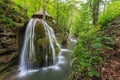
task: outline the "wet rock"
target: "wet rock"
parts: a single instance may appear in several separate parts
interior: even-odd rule
[[[0,33],[3,33],[4,31],[1,27],[0,29]]]
[[[25,9],[24,9],[10,0],[0,0],[0,76],[0,80],[7,80],[10,78],[6,77],[6,79],[2,78],[1,77],[2,75],[3,77],[6,73],[9,74],[9,72],[13,70],[14,70],[15,67],[10,70],[10,71],[6,71],[12,66],[13,67],[13,63],[14,65],[17,60],[19,54],[18,53],[18,38],[19,36],[17,35],[18,29],[17,30],[18,25],[20,27],[21,25],[24,26],[24,22],[26,22],[28,18],[27,19],[27,14],[25,13],[24,15],[23,12],[25,12]],[[22,35],[24,34],[19,34]]]
[[[0,50],[2,47],[1,42],[0,44]]]
[[[28,65],[34,64],[38,66],[39,67],[43,66],[41,67],[46,66],[45,63],[46,53],[48,55],[48,59],[49,61],[47,62],[52,63],[53,61],[52,58],[53,60],[52,50],[50,46],[49,40],[48,36],[47,36],[43,25],[41,21],[37,21],[35,26],[34,37],[35,51],[35,53],[33,53],[32,59],[29,60],[33,62]],[[56,53],[59,51],[59,50],[57,46],[56,46],[54,42],[55,47],[56,51],[55,49]],[[50,62],[51,60],[52,62]]]
[[[17,55],[18,55],[17,52],[17,46],[18,48],[17,44],[17,40],[16,33],[12,30],[14,30],[14,28],[10,28],[0,27],[0,72],[2,72],[9,68],[12,64],[13,66],[13,63],[15,63]]]
[[[11,32],[7,33],[2,33],[1,32],[0,37],[16,37],[16,34],[14,33],[9,33]]]
[[[2,49],[0,49],[0,55],[4,55],[12,53],[10,52],[15,52],[16,50],[17,49],[11,47],[7,49],[6,48]]]
[[[7,53],[7,49],[0,49],[0,54],[4,54],[6,51]]]
[[[45,49],[47,44],[48,44],[49,40],[48,38],[44,38],[42,39],[38,39],[37,44],[38,42],[38,45],[42,47],[43,51]]]
[[[12,38],[5,37],[1,39],[1,44],[4,45],[11,45],[17,42],[16,41],[14,38]]]
[[[37,21],[35,28],[35,35],[34,40],[35,38],[34,42],[35,40],[34,44],[35,42],[35,48],[36,54],[34,55],[35,57],[35,59],[34,62],[35,60],[38,65],[42,64],[42,63],[45,59],[45,54],[46,56],[45,51],[46,46],[49,42],[48,37],[46,37],[46,35],[43,24],[39,21]]]

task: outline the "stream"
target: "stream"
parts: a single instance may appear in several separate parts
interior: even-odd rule
[[[54,31],[44,20],[36,18],[33,18],[32,20],[31,18],[27,26],[24,37],[24,41],[22,49],[20,58],[20,62],[18,71],[19,71],[18,75],[17,75],[15,80],[65,80],[65,78],[67,78],[71,69],[71,55],[73,48],[75,44],[74,43],[76,42],[74,38],[72,39],[71,37],[67,44],[61,47],[59,43],[57,41]],[[45,63],[46,66],[44,66],[40,68],[40,65],[42,62]],[[60,51],[58,52],[56,51],[57,47]],[[52,62],[52,66],[51,63],[49,66],[49,62]],[[42,32],[43,30],[43,33],[36,33],[38,32]],[[42,23],[43,27],[43,29],[41,25]],[[41,35],[46,34],[43,36]],[[38,24],[39,26],[36,25]],[[40,31],[35,31],[38,30]],[[46,45],[45,47],[43,46]],[[37,28],[39,29],[36,29]],[[43,44],[45,45],[42,45]],[[57,53],[59,54],[56,54]],[[46,55],[43,55],[44,54]]]
[[[30,72],[20,74],[19,76],[18,74],[15,80],[65,80],[65,78],[67,78],[69,74],[71,67],[71,54],[75,44],[74,42],[71,42],[66,45],[64,45],[58,55],[58,63],[56,65],[47,67],[41,68],[38,70],[28,71]]]

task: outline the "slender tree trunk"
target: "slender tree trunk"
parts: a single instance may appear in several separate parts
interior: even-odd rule
[[[46,3],[46,0],[43,0],[43,6],[42,4],[43,12],[43,20],[46,20],[46,16],[45,13],[46,5],[45,7]]]
[[[58,1],[56,1],[57,5],[56,3],[56,25],[58,25],[59,13],[59,5]]]
[[[93,0],[92,4],[91,8],[92,6],[92,12],[93,24],[94,25],[96,26],[97,25],[98,15],[99,11],[99,7],[101,0]]]

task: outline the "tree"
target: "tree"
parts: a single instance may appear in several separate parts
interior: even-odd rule
[[[43,0],[42,8],[43,10],[43,20],[46,20],[45,14],[46,4],[46,0]]]
[[[89,2],[91,10],[93,21],[93,25],[97,26],[95,25],[97,25],[98,16],[100,4],[101,0],[90,0],[87,2]]]

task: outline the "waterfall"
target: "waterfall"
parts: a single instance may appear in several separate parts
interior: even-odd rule
[[[76,38],[73,36],[72,35],[71,30],[72,32],[72,28],[70,28],[70,32],[68,38],[70,41],[70,42],[75,43],[77,42]]]
[[[45,30],[45,31],[47,34],[49,38],[50,45],[52,49],[53,57],[53,64],[56,64],[56,53],[55,52],[54,41],[59,48],[60,48],[60,46],[57,41],[53,30],[45,21],[41,20],[44,26]]]
[[[36,19],[38,18],[34,19],[36,18],[32,19],[31,19],[28,24],[26,28],[24,39],[24,41],[21,53],[20,60],[19,70],[22,71],[24,71],[31,70],[33,66],[31,63],[33,62],[32,59],[33,59],[33,55],[37,53],[35,53],[35,47],[34,40],[35,34],[34,36],[35,32],[35,26],[37,21],[39,21],[43,24],[46,35],[49,39],[49,46],[50,44],[49,48],[51,48],[52,52],[53,60],[52,58],[53,62],[53,66],[54,65],[58,62],[55,61],[57,61],[56,59],[55,44],[60,50],[60,45],[58,43],[53,30],[45,21],[41,19]],[[49,50],[48,52],[46,48],[46,54],[45,52],[46,56],[45,55],[46,67],[48,63],[48,54]],[[41,35],[43,34],[38,34]]]

